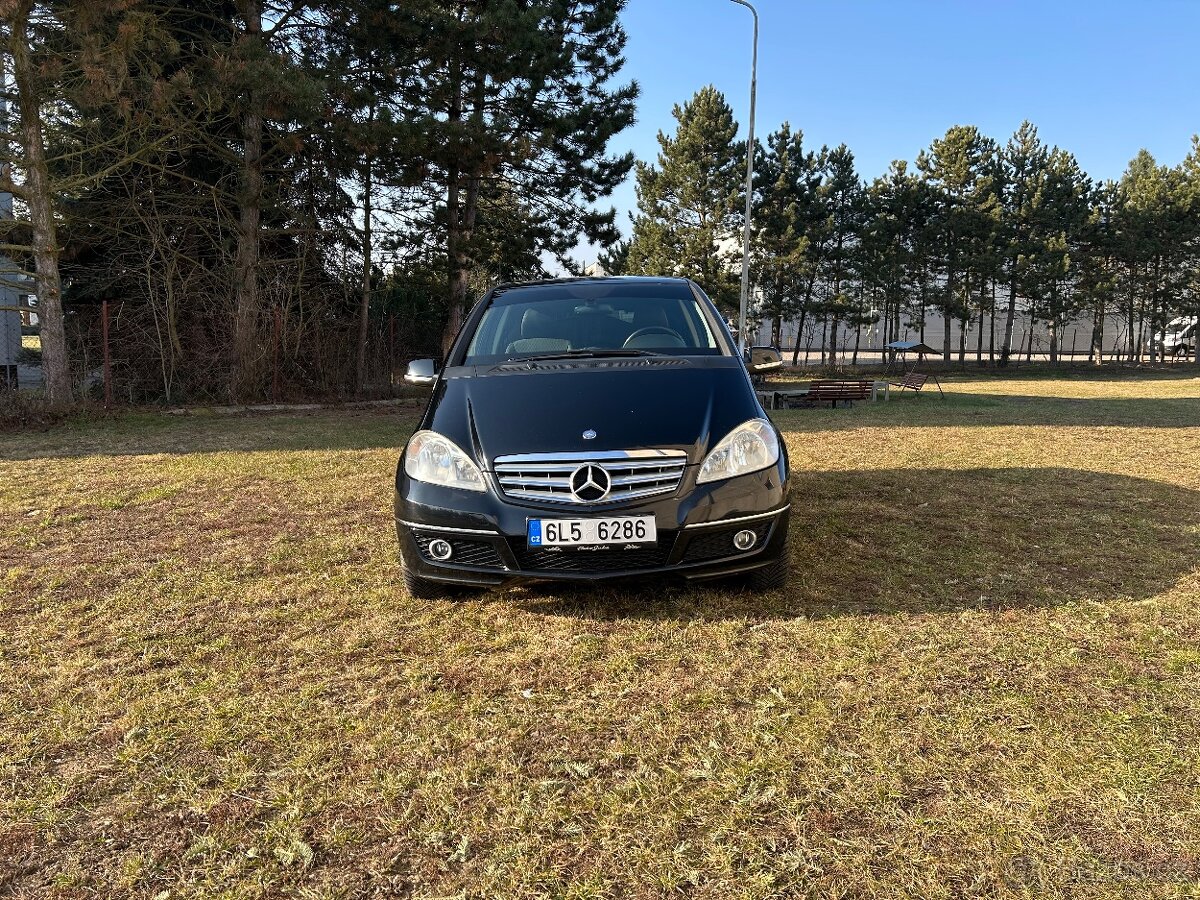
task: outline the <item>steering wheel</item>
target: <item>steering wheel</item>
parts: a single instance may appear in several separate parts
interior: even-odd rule
[[[628,347],[633,340],[639,337],[654,334],[663,334],[672,337],[680,342],[681,347],[684,343],[682,337],[674,330],[666,326],[657,325],[653,325],[636,330],[625,339],[623,346]]]

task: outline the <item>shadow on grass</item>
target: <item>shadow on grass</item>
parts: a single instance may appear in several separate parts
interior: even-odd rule
[[[1052,606],[1079,600],[1144,599],[1167,590],[1200,565],[1200,492],[1137,478],[1060,468],[851,471],[795,474],[790,542],[791,584],[783,590],[757,595],[732,582],[715,582],[681,586],[601,588],[541,587],[529,589],[519,604],[529,612],[600,619],[760,619],[878,614],[905,614]]]
[[[943,399],[927,389],[920,394],[896,394],[888,403],[860,404],[852,408],[775,410],[769,413],[781,429],[802,431],[827,428],[834,423],[848,427],[858,427],[1029,426],[1098,426],[1184,428],[1200,426],[1200,398],[1076,398],[1045,396],[951,392]]]

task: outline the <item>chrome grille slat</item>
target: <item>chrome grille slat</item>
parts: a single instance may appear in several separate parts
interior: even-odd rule
[[[598,451],[594,453],[522,454],[495,458],[493,469],[500,490],[508,497],[586,506],[599,506],[673,492],[678,487],[687,463],[686,452],[674,450],[639,450],[635,451]],[[603,499],[593,502],[582,501],[572,492],[570,480],[576,469],[585,464],[600,466],[610,475],[611,489]]]
[[[507,487],[534,487],[553,488],[563,486],[564,482],[552,479],[531,477],[523,475],[503,475],[500,480]]]
[[[625,476],[613,477],[612,482],[613,487],[640,484],[646,484],[667,481],[674,481],[678,480],[678,473],[668,473],[664,472],[647,475]]]

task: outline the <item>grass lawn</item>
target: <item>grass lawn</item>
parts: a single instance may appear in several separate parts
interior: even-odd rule
[[[791,588],[759,597],[734,587],[512,588],[458,601],[414,602],[400,588],[390,511],[393,465],[417,411],[236,418],[139,415],[0,437],[0,894],[43,898],[356,897],[1176,897],[1200,894],[1200,378],[1161,376],[954,379],[944,402],[928,392],[879,405],[776,412],[794,464]]]

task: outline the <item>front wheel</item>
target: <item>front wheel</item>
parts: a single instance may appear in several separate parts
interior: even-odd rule
[[[757,592],[783,589],[788,582],[789,568],[786,556],[781,556],[780,558],[763,567],[750,572],[747,577],[747,583],[750,588]]]

